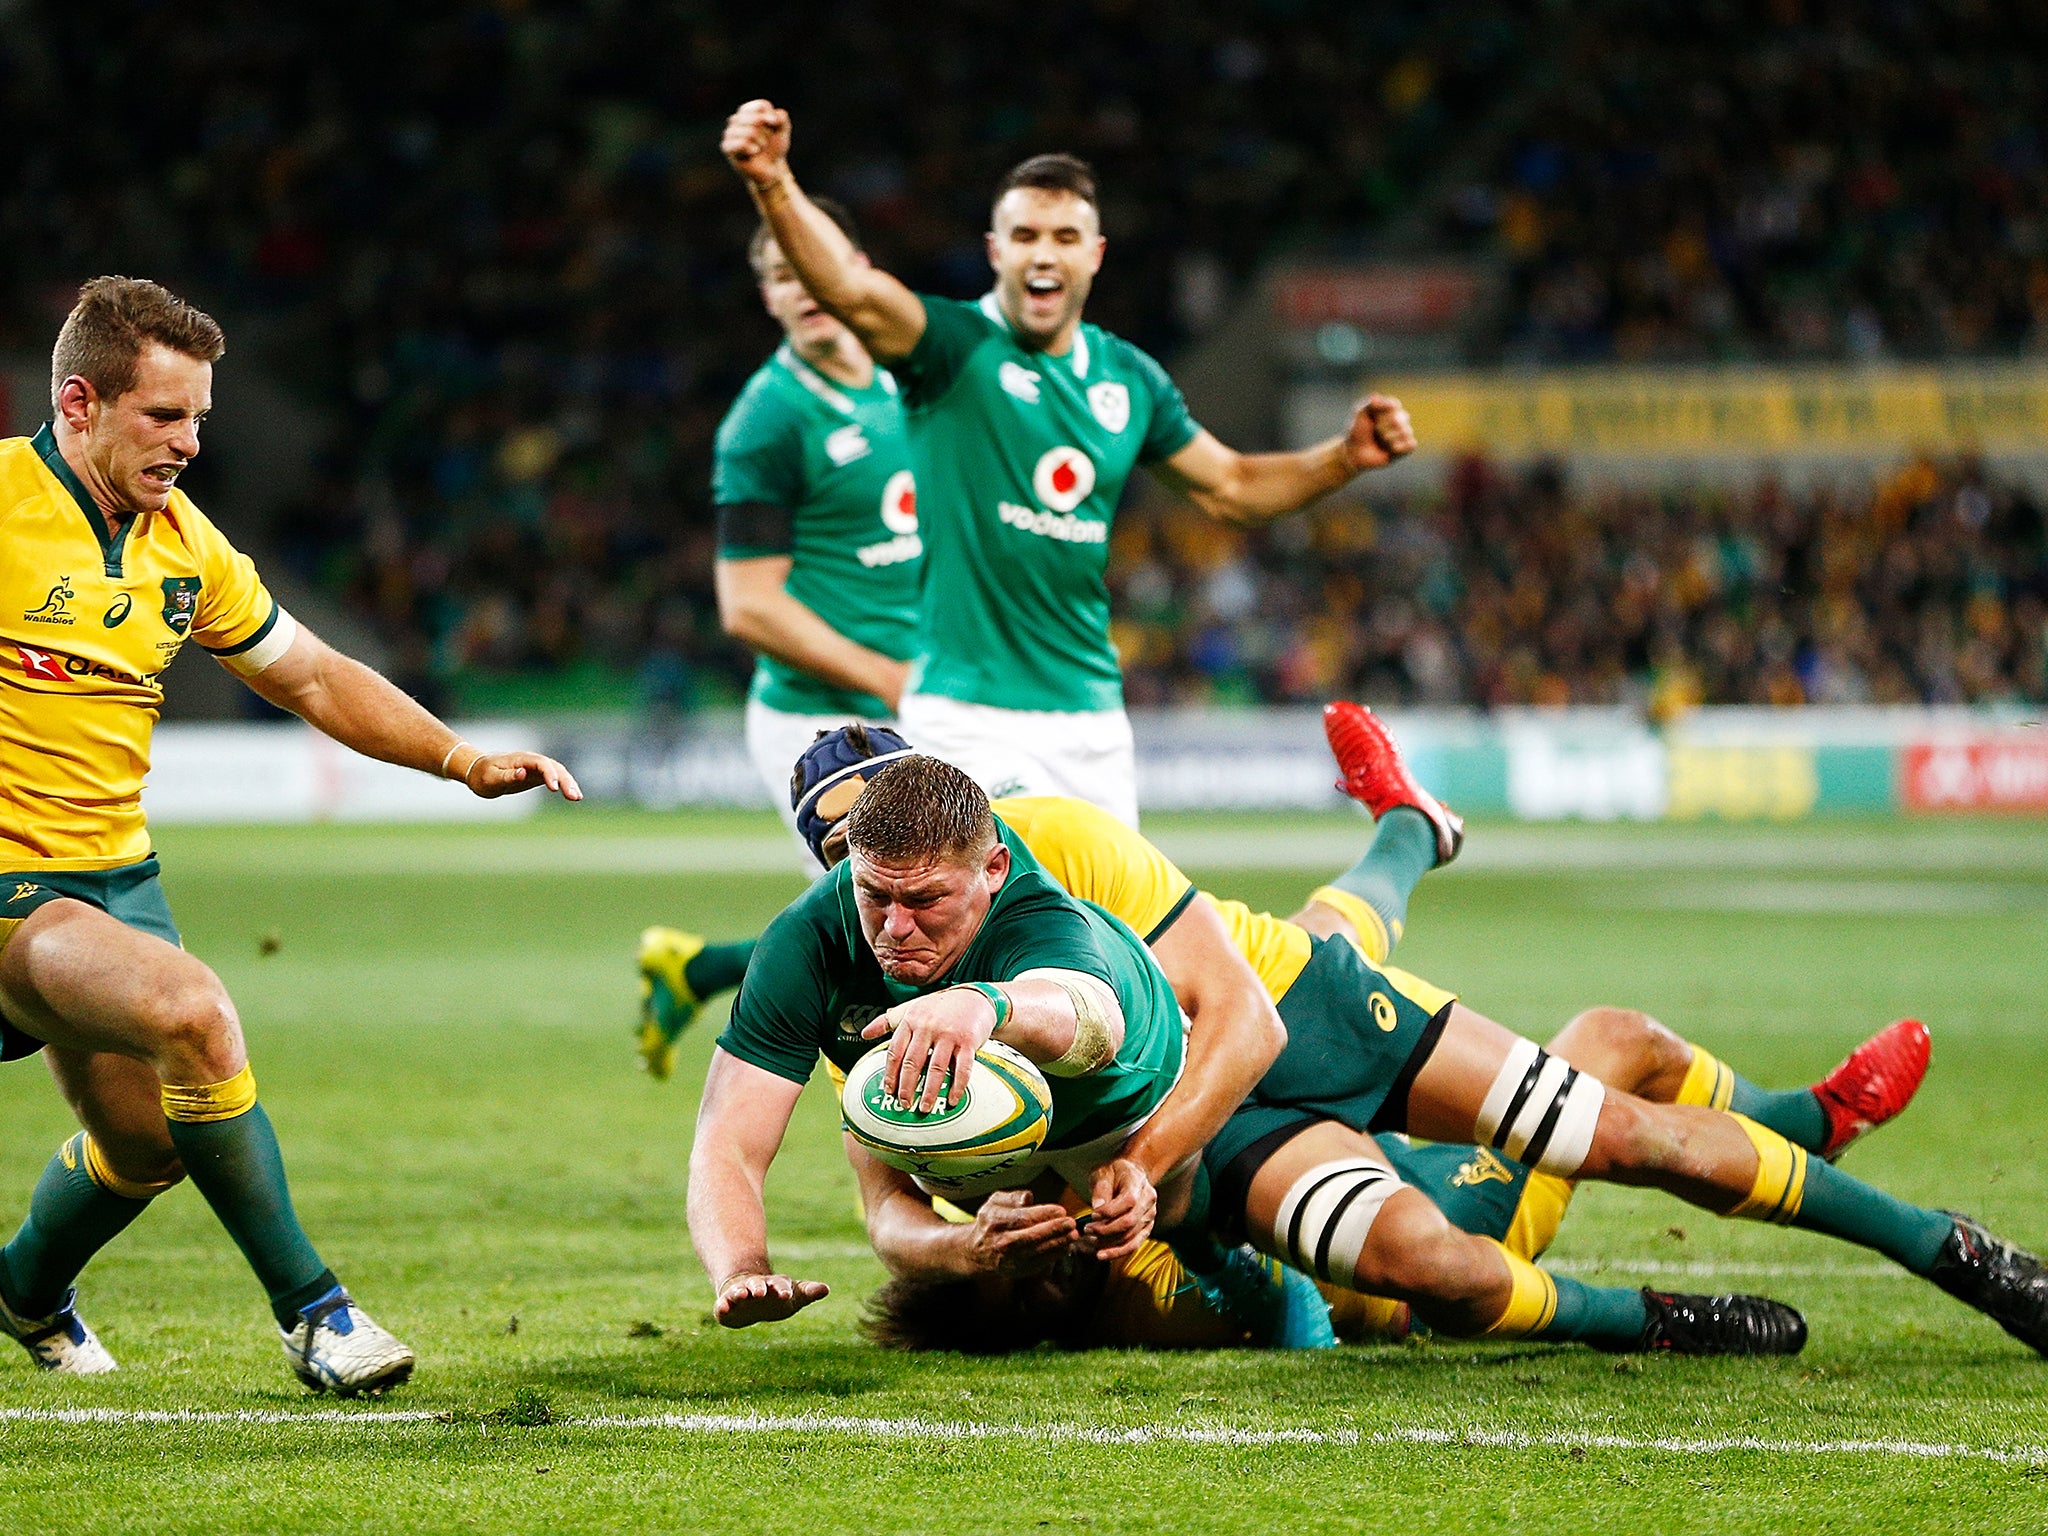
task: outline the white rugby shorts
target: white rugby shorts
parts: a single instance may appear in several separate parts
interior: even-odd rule
[[[913,747],[950,763],[969,775],[991,796],[1061,795],[1086,800],[1135,828],[1138,824],[1134,742],[1128,717],[1122,709],[1076,712],[1017,710],[962,701],[936,695],[906,692],[901,701],[897,728]]]
[[[861,718],[842,714],[803,714],[780,711],[750,698],[745,711],[745,737],[748,754],[781,817],[796,840],[806,875],[813,878],[824,872],[797,831],[790,793],[792,774],[797,761],[819,732],[834,730]],[[861,723],[901,729],[896,720],[868,718]]]

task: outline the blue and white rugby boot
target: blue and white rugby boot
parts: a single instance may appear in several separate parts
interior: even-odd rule
[[[24,1318],[16,1313],[0,1297],[0,1331],[22,1343],[41,1370],[71,1375],[97,1375],[115,1372],[119,1365],[77,1313],[75,1304],[76,1290],[69,1290],[57,1310],[44,1318]]]
[[[408,1380],[417,1360],[410,1348],[367,1316],[343,1287],[337,1287],[300,1311],[296,1324],[290,1329],[280,1328],[284,1351],[296,1375],[314,1392],[332,1391],[341,1396],[381,1393]]]
[[[1220,1268],[1191,1276],[1212,1308],[1236,1318],[1249,1329],[1254,1346],[1281,1349],[1332,1349],[1338,1344],[1327,1303],[1312,1278],[1244,1245],[1226,1251]]]

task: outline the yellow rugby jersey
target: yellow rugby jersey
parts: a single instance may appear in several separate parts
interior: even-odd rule
[[[163,512],[131,514],[115,531],[61,456],[47,424],[32,438],[0,439],[0,765],[0,870],[103,869],[139,861],[151,847],[139,800],[162,698],[161,674],[189,638],[247,677],[283,655],[297,631],[244,557],[181,491],[173,490]]]
[[[1052,878],[1071,894],[1102,906],[1151,943],[1197,894],[1192,881],[1136,830],[1088,802],[1066,797],[1007,797],[993,802],[994,811],[1020,836]],[[1245,955],[1276,1000],[1287,992],[1310,958],[1310,934],[1292,923],[1210,895],[1238,949]]]

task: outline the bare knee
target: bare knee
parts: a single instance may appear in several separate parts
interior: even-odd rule
[[[1668,1082],[1673,1095],[1691,1062],[1692,1048],[1682,1038],[1643,1011],[1602,1005],[1585,1011],[1573,1018],[1546,1047],[1551,1053],[1623,1092],[1642,1094]],[[1652,1093],[1661,1100],[1672,1095]]]
[[[1461,1307],[1497,1288],[1499,1263],[1489,1244],[1451,1225],[1427,1197],[1410,1188],[1386,1204],[1358,1267],[1358,1289],[1390,1295],[1425,1305]]]
[[[166,989],[152,1000],[146,1023],[156,1063],[168,1081],[187,1083],[215,1083],[234,1076],[247,1062],[237,1013],[222,984],[209,971]]]

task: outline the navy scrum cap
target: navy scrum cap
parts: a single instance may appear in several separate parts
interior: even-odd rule
[[[825,853],[825,840],[851,808],[866,784],[884,766],[915,753],[907,741],[890,729],[855,723],[819,734],[796,762],[791,783],[791,799],[798,831],[820,863],[828,867],[834,862]]]

